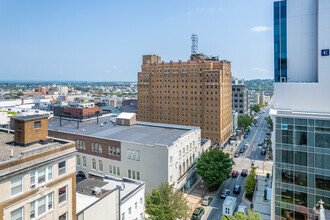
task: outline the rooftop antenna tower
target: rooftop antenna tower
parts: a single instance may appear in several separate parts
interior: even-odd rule
[[[191,54],[197,54],[198,52],[198,39],[197,34],[192,34],[191,38],[192,42],[191,50]]]

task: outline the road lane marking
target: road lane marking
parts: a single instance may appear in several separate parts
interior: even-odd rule
[[[250,143],[250,145],[247,150],[244,156],[245,159],[249,150],[256,135],[258,133],[259,127],[257,127],[257,129]],[[261,120],[263,120],[264,117],[263,116]]]

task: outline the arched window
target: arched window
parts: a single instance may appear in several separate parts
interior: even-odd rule
[[[195,163],[195,154],[193,154],[193,160]]]
[[[186,170],[185,161],[184,163],[183,161],[183,174]]]
[[[187,171],[189,167],[189,162],[187,158],[186,162],[187,166]]]
[[[96,169],[96,160],[94,159],[92,159],[92,169]]]
[[[80,157],[81,156],[77,155],[77,165],[80,166]]]
[[[182,169],[180,164],[179,169],[179,178],[182,174]]]
[[[101,160],[99,160],[99,171],[103,171],[103,164]]]
[[[83,166],[86,167],[86,158],[87,157],[83,156]]]
[[[192,165],[192,157],[190,155],[190,165]]]

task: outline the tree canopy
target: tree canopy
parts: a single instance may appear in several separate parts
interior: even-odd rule
[[[216,185],[220,185],[223,181],[229,178],[232,171],[232,166],[235,164],[233,160],[229,156],[229,154],[227,154],[221,151],[217,150],[212,150],[203,154],[202,153],[201,159],[198,161],[197,166],[197,172],[207,184],[211,187]]]
[[[246,130],[253,122],[253,116],[251,116],[247,114],[240,116],[238,116],[238,127],[243,128]]]
[[[247,194],[251,194],[253,191],[255,187],[256,182],[255,175],[256,177],[256,173],[255,171],[257,167],[252,167],[251,165],[251,170],[246,180],[246,184],[244,186],[245,190]]]
[[[270,116],[266,117],[265,118],[266,122],[269,124],[271,132],[272,130],[273,132],[273,122],[271,118],[270,117]]]
[[[174,187],[168,183],[162,183],[159,188],[153,189],[152,193],[147,195],[146,200],[146,212],[152,220],[173,220],[185,218],[189,216],[190,209],[188,205],[186,200],[181,192],[174,189]]]
[[[246,213],[241,212],[237,212],[232,216],[233,215],[227,216],[222,216],[221,220],[262,220],[259,214],[260,213],[255,213],[251,210],[248,210],[248,215],[244,214]]]
[[[259,105],[255,105],[250,109],[253,111],[257,113],[260,112],[260,106]]]

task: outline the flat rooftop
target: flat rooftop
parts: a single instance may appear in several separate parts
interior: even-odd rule
[[[110,120],[115,118],[111,117],[103,117],[99,119],[99,123],[97,124],[95,119],[82,122],[79,123],[79,130],[75,127],[77,123],[75,122],[70,123],[64,120],[62,122],[62,128],[60,125],[60,120],[52,121],[49,122],[49,130],[52,131],[88,136],[120,141],[153,145],[157,144],[169,146],[181,136],[193,129],[201,129],[198,127],[194,127],[175,125],[155,123],[143,122],[136,121],[136,124],[130,126],[118,125],[113,124]]]
[[[78,180],[76,186],[77,204],[77,208],[76,212],[78,213],[99,200],[101,198],[107,195],[107,193],[114,191],[118,186],[122,186],[122,189],[120,191],[120,200],[123,201],[129,196],[144,186],[144,182],[129,179],[125,178],[107,177],[103,179],[98,179],[90,178],[82,180]],[[92,194],[92,190],[96,187],[101,188],[102,194],[96,196]]]
[[[7,129],[0,129],[0,162],[16,159],[17,159],[23,156],[25,151],[26,152],[35,149],[47,147],[54,144],[59,145],[63,144],[64,143],[57,142],[55,138],[55,142],[49,142],[48,144],[44,144],[44,145],[38,143],[32,144],[28,146],[22,147],[24,146],[19,146],[14,144],[14,134],[11,130],[9,134]],[[11,158],[11,151],[13,151],[13,155]],[[66,142],[69,143],[69,141]]]

